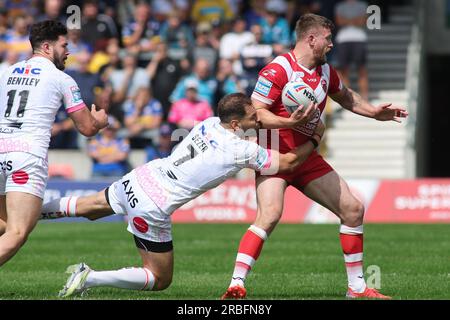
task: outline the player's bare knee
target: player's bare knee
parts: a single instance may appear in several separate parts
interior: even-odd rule
[[[343,218],[345,225],[352,227],[361,226],[359,225],[363,224],[363,220],[365,209],[364,204],[360,201],[356,199],[349,204],[347,210],[345,210],[345,215]]]
[[[267,231],[275,227],[279,221],[281,217],[282,213],[282,208],[281,208],[277,205],[269,205],[259,208],[259,210],[257,218],[255,222],[256,225]]]
[[[11,239],[13,239],[12,243],[11,241],[13,247],[20,247],[27,241],[28,237],[28,232],[18,229],[14,229],[16,230],[9,230],[7,231]]]

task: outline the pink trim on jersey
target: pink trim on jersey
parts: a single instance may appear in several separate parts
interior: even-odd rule
[[[147,165],[143,165],[135,169],[136,178],[139,184],[142,189],[148,196],[159,208],[163,208],[166,204],[168,199],[167,200],[166,192],[157,180],[153,174],[150,168],[149,169]]]
[[[272,153],[271,149],[267,149],[268,157],[266,162],[264,166],[263,165],[263,169],[267,169],[271,166],[272,162]]]
[[[79,110],[84,109],[82,108],[87,107],[84,102],[83,102],[79,104],[71,107],[67,109],[66,108],[67,113],[72,113]]]
[[[0,139],[0,153],[15,152],[30,152],[31,148],[30,144],[26,141],[19,139],[5,138],[7,139]]]

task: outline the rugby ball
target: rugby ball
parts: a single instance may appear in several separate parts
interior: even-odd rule
[[[282,103],[289,114],[293,113],[298,107],[298,106],[303,105],[303,110],[307,108],[311,102],[317,103],[317,99],[315,96],[314,91],[310,86],[305,83],[301,81],[292,81],[287,83],[284,87],[282,91]]]

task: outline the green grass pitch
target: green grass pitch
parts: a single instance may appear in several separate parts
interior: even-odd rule
[[[129,266],[140,266],[140,260],[131,236],[123,223],[88,223],[39,223],[26,244],[17,255],[0,269],[0,299],[58,299],[57,294],[65,282],[68,275],[63,272],[68,265],[84,261],[94,269],[109,270]],[[346,288],[346,278],[337,225],[279,225],[264,246],[263,252],[246,282],[249,299],[344,299]],[[396,299],[450,299],[450,225],[365,225],[364,260],[365,267],[376,265],[381,269],[381,292],[392,296]],[[172,286],[162,292],[148,292],[132,291],[109,288],[92,288],[84,299],[218,299],[229,284],[239,241],[248,226],[243,224],[174,224],[173,231],[175,254],[175,270]]]

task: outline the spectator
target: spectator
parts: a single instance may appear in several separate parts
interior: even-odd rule
[[[134,21],[127,23],[122,30],[122,42],[128,49],[132,48],[133,52],[141,53],[142,52],[150,52],[155,50],[156,45],[159,41],[159,35],[161,24],[153,18],[150,5],[143,1],[137,4],[134,11]]]
[[[191,16],[192,20],[196,23],[207,22],[211,23],[218,22],[223,22],[232,20],[234,16],[233,12],[230,6],[226,0],[218,0],[214,1],[208,0],[198,0],[194,2],[191,12]]]
[[[128,137],[130,138],[138,136],[145,131],[159,128],[163,116],[162,107],[159,101],[152,97],[151,90],[142,88],[138,90],[138,91],[134,99],[125,103],[125,125],[128,131]]]
[[[70,75],[79,85],[79,87],[82,93],[82,98],[86,105],[90,107],[94,103],[96,99],[96,94],[100,92],[101,88],[103,88],[103,84],[98,74],[94,74],[88,71],[88,67],[91,59],[91,54],[85,51],[76,56],[78,68],[77,70],[68,70],[66,73]]]
[[[217,80],[210,76],[210,67],[207,60],[203,59],[196,60],[193,73],[185,77],[178,82],[175,88],[170,97],[171,102],[175,102],[185,97],[187,87],[190,86],[190,87],[195,86],[198,93],[199,99],[204,100],[210,105],[214,102],[214,97],[217,87]]]
[[[345,0],[337,5],[335,9],[336,19],[336,23],[339,28],[336,38],[337,48],[338,70],[345,85],[349,87],[349,79],[350,67],[354,64],[358,70],[358,84],[361,97],[365,100],[368,100],[368,86],[367,61],[367,35],[365,29],[367,15],[366,13],[367,3],[356,0]]]
[[[167,123],[165,123],[160,126],[159,131],[159,136],[157,145],[152,144],[148,145],[145,149],[146,155],[146,162],[156,159],[164,158],[170,155],[173,148],[175,144],[172,140],[172,133],[173,131],[171,125]]]
[[[82,32],[81,37],[83,41],[90,45],[91,48],[93,48],[94,52],[102,48],[106,47],[109,39],[114,38],[118,38],[118,34],[117,29],[113,20],[108,16],[103,14],[99,14],[98,2],[94,0],[86,0],[83,2],[82,17]]]
[[[92,52],[92,51],[88,44],[81,40],[81,29],[68,29],[68,49],[70,54],[67,58],[65,65],[67,70],[71,70],[79,68],[77,61],[77,56],[86,52]]]
[[[63,0],[45,0],[44,2],[44,6],[43,11],[45,12],[38,17],[37,22],[47,20],[55,20],[65,24],[65,18],[63,14],[62,16]]]
[[[186,21],[189,17],[189,0],[152,0],[152,7],[156,15],[164,15],[168,16],[171,13],[175,11],[179,12],[179,16],[182,21]]]
[[[198,94],[197,85],[194,83],[189,83],[186,87],[186,92],[185,94],[186,98],[179,100],[172,105],[168,118],[168,121],[176,125],[180,128],[191,130],[197,123],[204,120],[214,114],[210,105],[207,101],[201,100],[198,98]]]
[[[119,138],[117,136],[117,131],[120,126],[117,120],[113,120],[112,116],[109,119],[109,125],[98,134],[94,139],[89,142],[88,153],[93,162],[92,171],[92,177],[119,177],[124,175],[129,169],[128,161],[127,160],[130,149],[129,143],[127,139]]]
[[[162,104],[163,114],[163,119],[166,120],[171,104],[169,100],[169,97],[183,73],[180,62],[169,57],[168,54],[167,45],[162,42],[157,45],[155,53],[152,58],[146,69],[150,79],[151,79],[151,87],[155,98]]]
[[[0,78],[5,70],[10,66],[18,62],[19,55],[17,52],[11,51],[7,51],[6,54],[6,56],[3,62],[0,63]]]
[[[144,88],[148,89],[150,84],[149,76],[144,68],[137,67],[137,55],[129,53],[123,58],[122,65],[123,63],[123,69],[112,71],[110,81],[114,92],[112,102],[121,106],[122,110],[124,110],[124,104],[128,99],[132,99],[140,88]]]
[[[7,51],[12,51],[16,52],[19,56],[18,60],[24,60],[30,57],[32,52],[31,47],[29,40],[28,25],[26,18],[23,16],[19,16],[14,19],[13,25],[13,29],[8,30],[4,38],[5,43]]]
[[[291,42],[289,26],[287,20],[279,15],[279,9],[277,6],[276,2],[269,1],[266,5],[265,9],[265,13],[260,23],[262,27],[263,31],[263,43],[274,45],[275,44],[280,44],[286,47],[289,47]]]
[[[161,40],[167,44],[169,48],[170,55],[175,59],[180,60],[186,58],[188,49],[194,45],[194,37],[192,33],[191,28],[187,25],[182,23],[179,12],[170,12],[167,22],[164,23],[161,29]]]
[[[208,61],[208,65],[211,66],[212,71],[214,71],[217,62],[218,56],[218,51],[215,47],[216,43],[220,41],[218,39],[214,39],[211,33],[212,27],[209,23],[205,22],[198,24],[196,29],[195,46],[190,50],[189,55],[189,61],[191,65],[200,59],[204,59]]]
[[[257,81],[259,71],[274,58],[273,50],[271,45],[263,44],[262,41],[262,29],[260,25],[256,24],[251,27],[251,31],[255,38],[255,41],[243,47],[241,51],[240,60],[242,68],[242,73],[240,77],[240,86],[249,97],[252,93]]]
[[[106,49],[106,62],[98,68],[98,73],[100,74],[101,80],[105,83],[109,81],[113,72],[119,70],[121,67],[121,62],[119,54],[120,53],[120,49],[116,41],[110,41]]]
[[[244,15],[243,15],[246,21],[246,26],[251,26],[256,24],[260,24],[261,21],[265,13],[265,9],[264,11],[266,0],[251,0],[249,4],[247,3],[248,7],[244,9]]]
[[[246,21],[242,18],[236,18],[233,24],[233,28],[231,32],[227,33],[221,38],[220,43],[220,58],[225,59],[230,59],[234,62],[239,60],[240,52],[245,45],[249,43],[254,42],[255,38],[253,34],[246,30]]]
[[[228,94],[235,93],[241,91],[237,84],[238,82],[236,75],[233,72],[233,66],[230,60],[226,59],[220,59],[218,66],[218,70],[216,74],[217,84],[215,95],[215,100],[213,106],[213,111],[216,116],[218,111],[216,110],[219,100],[223,97]]]

